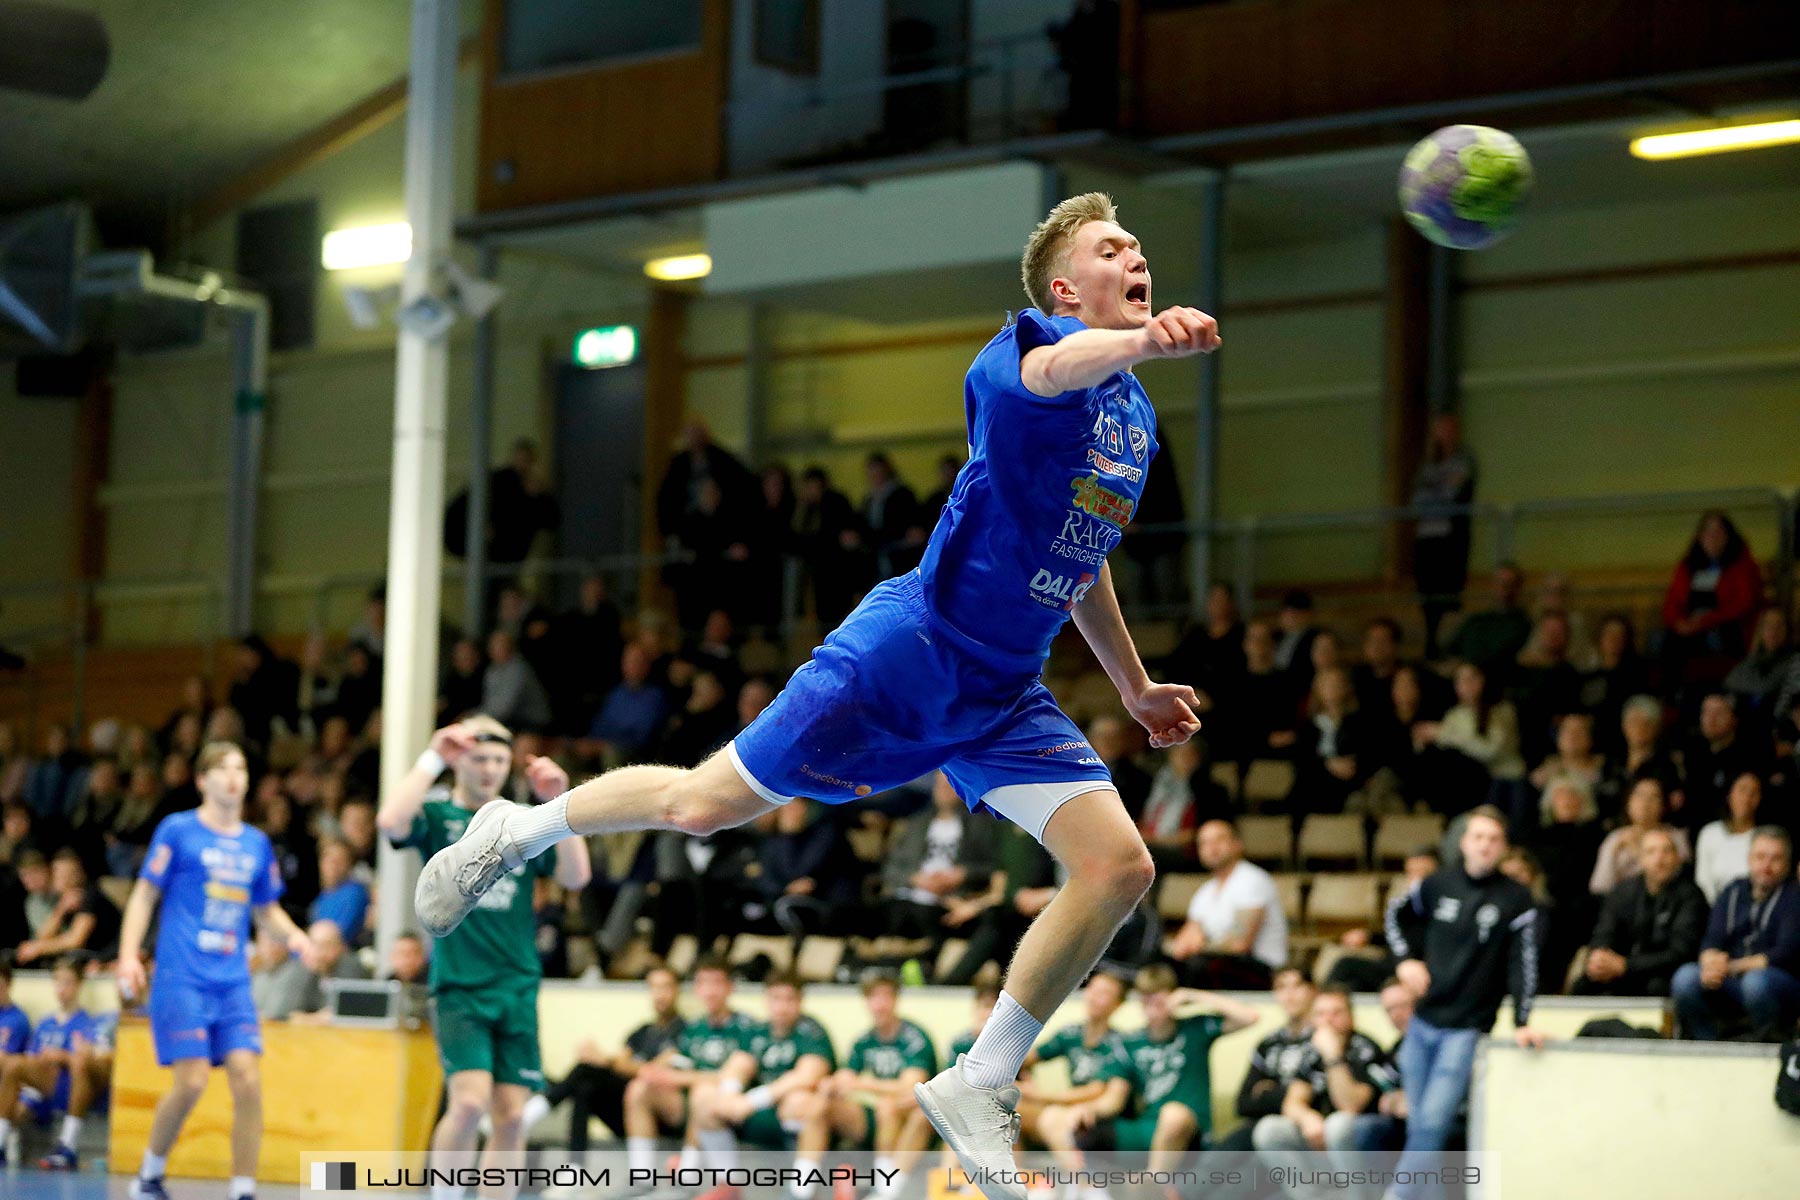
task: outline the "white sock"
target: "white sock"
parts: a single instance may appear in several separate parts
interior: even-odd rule
[[[698,1145],[684,1145],[679,1159],[678,1168],[682,1170],[690,1170],[698,1168],[701,1164],[700,1151]]]
[[[697,1137],[708,1167],[727,1170],[736,1168],[739,1164],[737,1143],[734,1132],[729,1128],[699,1131]]]
[[[435,1183],[431,1189],[432,1200],[463,1200],[466,1190],[463,1186],[456,1184]]]
[[[807,1177],[814,1173],[822,1173],[823,1169],[820,1160],[801,1157],[797,1157],[794,1166],[802,1180],[790,1186],[789,1193],[797,1200],[809,1200],[816,1187],[816,1183]]]
[[[0,1148],[3,1148],[6,1140],[11,1136],[13,1128],[12,1122],[8,1118],[0,1117]]]
[[[896,1170],[895,1160],[889,1155],[878,1155],[874,1161],[874,1169],[877,1176],[874,1193],[877,1197],[886,1198],[897,1194],[904,1180],[904,1175]]]
[[[165,1156],[157,1155],[146,1150],[143,1156],[138,1177],[147,1180],[158,1180],[163,1178],[166,1170],[167,1160]]]
[[[649,1171],[655,1169],[655,1139],[651,1137],[627,1136],[628,1168],[633,1171]]]
[[[240,1200],[244,1197],[254,1196],[256,1181],[254,1177],[242,1176],[232,1176],[228,1188],[228,1195],[231,1200]]]
[[[568,794],[564,794],[535,807],[508,814],[509,829],[523,857],[529,860],[548,850],[558,842],[573,835],[567,816]]]
[[[547,1098],[542,1093],[534,1093],[527,1101],[522,1110],[522,1122],[524,1130],[528,1131],[548,1114],[551,1106]]]
[[[71,1149],[76,1146],[84,1122],[84,1118],[71,1115],[65,1115],[61,1128],[60,1144]]]
[[[1042,1032],[1043,1022],[1034,1017],[1004,990],[972,1048],[961,1059],[960,1075],[965,1083],[979,1088],[998,1088],[1016,1079],[1030,1050]]]

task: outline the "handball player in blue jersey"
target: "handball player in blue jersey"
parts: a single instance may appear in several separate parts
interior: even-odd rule
[[[462,839],[434,857],[421,875],[415,898],[422,924],[436,935],[455,926],[496,878],[569,835],[666,828],[700,836],[748,822],[799,795],[842,804],[942,768],[971,809],[984,809],[1027,828],[1066,867],[1068,882],[1021,939],[993,1015],[966,1056],[915,1091],[920,1106],[969,1171],[1010,1171],[1017,1073],[1047,1018],[1083,978],[1154,879],[1151,858],[1098,757],[1038,678],[1052,640],[1071,616],[1156,748],[1182,743],[1199,729],[1191,687],[1150,682],[1123,621],[1106,561],[1132,516],[1157,447],[1155,413],[1130,368],[1142,360],[1208,353],[1220,344],[1214,320],[1194,309],[1174,307],[1153,315],[1149,266],[1136,238],[1119,226],[1111,199],[1095,192],[1062,201],[1028,238],[1021,268],[1031,306],[981,350],[965,378],[969,454],[917,570],[876,586],[764,712],[725,749],[693,770],[640,765],[614,770],[532,810],[492,803],[475,816]],[[1024,1187],[991,1183],[988,1195],[1024,1198]]]
[[[153,1044],[159,1065],[173,1068],[173,1084],[156,1108],[144,1158],[130,1191],[131,1200],[168,1200],[163,1181],[167,1157],[190,1111],[199,1100],[213,1067],[225,1066],[233,1101],[231,1200],[252,1196],[262,1130],[259,1020],[252,998],[248,958],[252,920],[281,938],[292,952],[311,958],[311,940],[277,904],[284,887],[268,836],[242,820],[248,777],[244,754],[234,743],[212,742],[202,748],[195,763],[195,782],[202,799],[198,808],[169,816],[158,824],[124,915],[118,969],[121,998],[131,1003],[144,995],[147,975],[139,952],[159,902],[162,916],[155,948],[156,973],[148,1004]]]

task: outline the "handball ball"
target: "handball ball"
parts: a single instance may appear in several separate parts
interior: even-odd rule
[[[1483,248],[1509,231],[1533,182],[1531,163],[1522,145],[1507,132],[1485,126],[1458,124],[1439,129],[1416,144],[1406,156],[1399,180],[1399,201],[1407,220],[1428,240],[1447,247],[1466,250]]]

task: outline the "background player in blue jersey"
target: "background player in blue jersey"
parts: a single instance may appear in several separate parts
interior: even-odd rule
[[[490,804],[422,872],[415,899],[423,926],[440,936],[460,922],[495,878],[569,835],[661,828],[702,835],[744,823],[800,794],[837,804],[892,787],[941,767],[969,807],[998,813],[1028,829],[1067,868],[1068,882],[1021,939],[993,1017],[964,1059],[918,1089],[918,1102],[970,1172],[1008,1169],[1018,1070],[1047,1018],[1082,979],[1153,881],[1153,864],[1101,761],[1038,678],[1051,640],[1072,616],[1132,714],[1159,748],[1181,743],[1198,730],[1191,687],[1150,682],[1121,616],[1106,560],[1132,516],[1157,445],[1155,413],[1130,368],[1141,360],[1207,353],[1220,344],[1214,319],[1191,308],[1151,309],[1151,275],[1137,239],[1120,227],[1110,198],[1094,192],[1059,203],[1027,240],[1021,270],[1032,306],[980,351],[965,379],[969,453],[917,570],[878,585],[791,679],[783,693],[727,748],[693,770],[641,765],[615,770],[531,811]],[[1023,1199],[1024,1189],[995,1186],[989,1194]]]
[[[200,807],[165,818],[157,827],[125,912],[117,974],[122,997],[130,1002],[144,995],[146,975],[140,952],[153,915],[161,904],[161,922],[155,950],[156,976],[149,998],[150,1027],[159,1065],[174,1068],[171,1088],[157,1106],[142,1164],[129,1192],[133,1200],[167,1200],[163,1180],[167,1157],[186,1118],[201,1096],[212,1067],[225,1066],[233,1098],[232,1171],[228,1194],[235,1200],[252,1195],[262,1129],[260,1073],[261,1035],[251,991],[248,957],[252,919],[310,961],[312,943],[277,903],[284,889],[269,837],[241,819],[248,778],[245,756],[234,743],[212,742],[196,758],[195,783],[201,795]]]
[[[47,1121],[52,1112],[69,1108],[70,1072],[77,1048],[91,1038],[94,1018],[80,1007],[82,968],[74,959],[63,959],[53,967],[53,987],[57,1008],[39,1021],[24,1052],[13,1056],[0,1074],[0,1166],[5,1162],[4,1147],[11,1134],[13,1123],[28,1120]]]

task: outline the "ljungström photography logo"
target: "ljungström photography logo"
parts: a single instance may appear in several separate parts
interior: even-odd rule
[[[356,1190],[356,1164],[352,1162],[316,1162],[311,1165],[311,1188],[315,1191],[339,1191]]]

